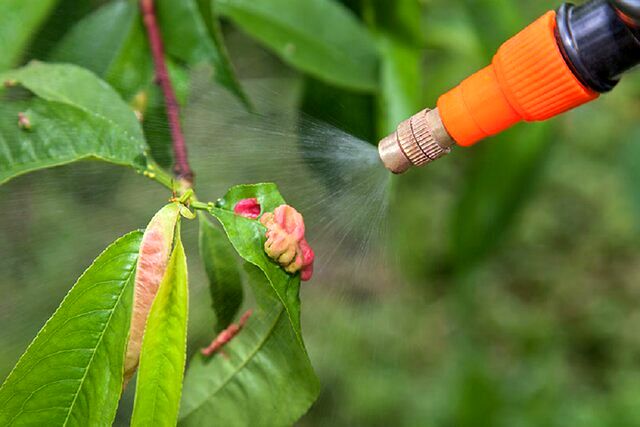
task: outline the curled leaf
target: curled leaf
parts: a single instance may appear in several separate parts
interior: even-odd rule
[[[157,212],[148,225],[145,231],[139,252],[139,258],[136,272],[133,311],[131,320],[124,372],[125,383],[133,376],[138,365],[143,337],[147,318],[161,282],[165,274],[174,238],[174,232],[180,213],[180,204],[172,203],[167,205]]]
[[[264,246],[265,251],[269,257],[278,262],[287,272],[291,273],[302,272],[301,280],[310,280],[313,270],[314,252],[308,244],[305,238],[305,227],[302,215],[294,208],[285,204],[277,207],[273,213],[267,212],[260,218],[260,222],[267,228],[267,240]]]

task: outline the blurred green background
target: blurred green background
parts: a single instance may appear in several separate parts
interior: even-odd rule
[[[322,274],[303,290],[303,329],[310,356],[323,385],[320,399],[300,422],[300,426],[640,426],[640,419],[640,285],[640,72],[626,76],[615,90],[599,100],[546,123],[520,125],[471,149],[462,149],[432,165],[394,178],[386,238],[378,243],[384,254],[367,258],[364,270],[383,264],[385,274]],[[439,95],[488,62],[500,43],[557,3],[549,1],[503,0],[344,0],[348,13],[374,38],[379,57],[374,88],[354,88],[336,81],[287,57],[290,47],[276,48],[223,7],[223,28],[230,55],[241,79],[285,76],[293,89],[282,102],[336,125],[373,143],[414,111],[434,104]],[[114,237],[144,225],[168,195],[160,188],[129,171],[106,165],[80,164],[23,176],[0,188],[0,266],[3,293],[0,299],[0,374],[4,377],[82,270]],[[193,351],[211,339],[212,320],[202,268],[196,255],[195,227],[185,227],[190,257],[191,304],[190,347]],[[70,24],[88,14],[104,1],[62,1],[45,23],[23,59],[46,57]],[[304,0],[261,1],[296,10]],[[204,190],[214,175],[201,164],[199,183]],[[191,139],[215,139],[216,133],[197,128]],[[348,270],[357,254],[334,261]],[[195,142],[191,153],[197,164],[202,143]],[[316,15],[317,25],[332,25]]]

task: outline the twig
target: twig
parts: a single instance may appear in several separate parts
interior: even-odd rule
[[[193,183],[194,175],[189,164],[187,154],[187,149],[183,133],[181,128],[179,107],[169,75],[165,61],[163,44],[156,16],[154,4],[154,0],[140,0],[140,5],[152,53],[155,69],[156,81],[160,86],[163,92],[168,120],[171,134],[174,157],[174,173],[178,179],[186,181],[189,185]]]

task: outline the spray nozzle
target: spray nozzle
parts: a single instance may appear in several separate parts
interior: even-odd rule
[[[401,174],[413,166],[422,166],[449,153],[454,141],[444,127],[437,108],[432,110],[428,109],[423,110],[399,124],[395,132],[381,140],[378,146],[379,155],[385,167],[395,174]]]

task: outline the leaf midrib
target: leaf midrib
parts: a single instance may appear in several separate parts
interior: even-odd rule
[[[112,311],[101,334],[89,361],[74,397],[62,426],[66,426],[70,416],[73,411],[75,404],[86,379],[88,373],[93,362],[97,350],[101,345],[106,331],[109,327],[113,316],[117,308],[120,304],[122,298],[136,270],[136,263],[132,263],[132,267],[129,273],[121,292],[120,293]]]

